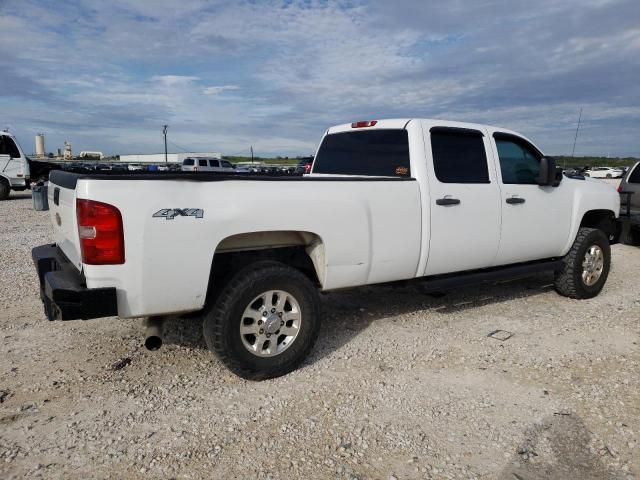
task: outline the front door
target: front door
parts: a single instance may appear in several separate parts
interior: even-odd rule
[[[498,160],[497,164],[500,181],[502,212],[502,230],[496,265],[501,265],[560,256],[570,234],[571,220],[572,193],[570,188],[563,188],[562,182],[558,187],[537,185],[540,164],[541,152],[525,139],[512,134],[493,132],[491,140]]]
[[[432,275],[487,267],[492,265],[497,252],[500,232],[500,193],[497,183],[494,163],[487,161],[490,148],[485,131],[480,129],[449,127],[423,122],[426,150],[430,213],[430,238],[428,258],[424,275]]]

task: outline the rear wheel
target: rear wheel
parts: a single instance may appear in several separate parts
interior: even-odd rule
[[[207,345],[228,368],[243,378],[257,380],[281,376],[293,370],[304,360],[316,341],[320,327],[319,304],[316,287],[306,276],[296,269],[275,261],[261,261],[243,269],[233,276],[217,297],[215,304],[205,317],[203,324],[204,335]]]
[[[7,180],[3,178],[0,178],[0,200],[5,200],[9,197],[10,193],[10,186]]]
[[[564,267],[562,271],[556,272],[555,281],[555,288],[558,293],[571,298],[582,299],[592,298],[598,295],[606,282],[610,268],[610,262],[611,258],[609,241],[605,233],[598,229],[588,228],[579,228],[576,238],[571,249],[564,259]]]

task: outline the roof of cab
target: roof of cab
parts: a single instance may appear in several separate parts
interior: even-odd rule
[[[457,128],[476,129],[483,131],[487,130],[490,135],[496,132],[500,132],[515,135],[524,139],[533,144],[527,137],[517,132],[505,128],[482,124],[439,119],[417,118],[402,118],[400,119],[371,119],[370,121],[376,121],[375,125],[366,127],[357,127],[362,130],[385,129],[404,129],[412,121],[421,121],[434,126],[440,126]],[[331,134],[357,130],[350,123],[330,127],[325,134]]]

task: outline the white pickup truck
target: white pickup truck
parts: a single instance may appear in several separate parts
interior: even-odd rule
[[[29,188],[29,177],[30,173],[28,160],[22,151],[14,137],[9,133],[5,131],[0,131],[0,200],[5,200],[9,197],[11,190],[18,191],[22,191]]]
[[[311,349],[320,328],[318,292],[414,278],[434,290],[544,271],[554,271],[556,291],[565,296],[583,299],[599,294],[610,269],[610,243],[615,241],[620,201],[615,189],[597,180],[565,177],[555,169],[555,163],[523,136],[508,130],[483,125],[424,119],[392,119],[340,125],[327,130],[319,147],[309,176],[279,177],[207,173],[131,174],[77,174],[55,171],[50,176],[49,199],[56,243],[33,248],[47,318],[64,320],[110,317],[151,317],[147,347],[156,348],[161,344],[161,322],[166,316],[201,315],[207,344],[232,371],[246,378],[270,378],[295,369]]]

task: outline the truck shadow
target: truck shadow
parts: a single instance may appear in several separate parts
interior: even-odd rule
[[[423,312],[425,316],[425,328],[429,328],[428,323],[430,315],[448,315],[479,307],[542,294],[552,290],[552,274],[539,274],[534,276],[493,284],[462,288],[441,293],[425,293],[425,287],[419,283],[376,285],[329,293],[321,295],[322,306],[321,310],[322,324],[320,335],[315,347],[305,363],[313,363],[341,348],[369,326],[372,322],[395,316],[419,312]],[[195,317],[166,322],[164,343],[200,349],[207,349],[202,334],[202,322]]]
[[[373,322],[392,317],[420,312],[424,315],[424,327],[429,328],[428,321],[438,315],[446,316],[479,307],[542,294],[553,289],[553,274],[539,274],[535,276],[510,281],[462,288],[436,293],[425,293],[425,286],[420,283],[368,286],[346,291],[334,292],[323,295],[323,312],[321,333],[317,343],[307,362],[315,362],[337,350],[350,341]]]
[[[506,466],[498,476],[498,480],[560,480],[571,479],[594,480],[616,480],[625,478],[624,474],[616,474],[607,468],[603,460],[609,457],[614,457],[615,453],[607,446],[595,438],[581,419],[573,414],[558,412],[544,418],[527,429],[521,442],[515,449],[513,455]]]

